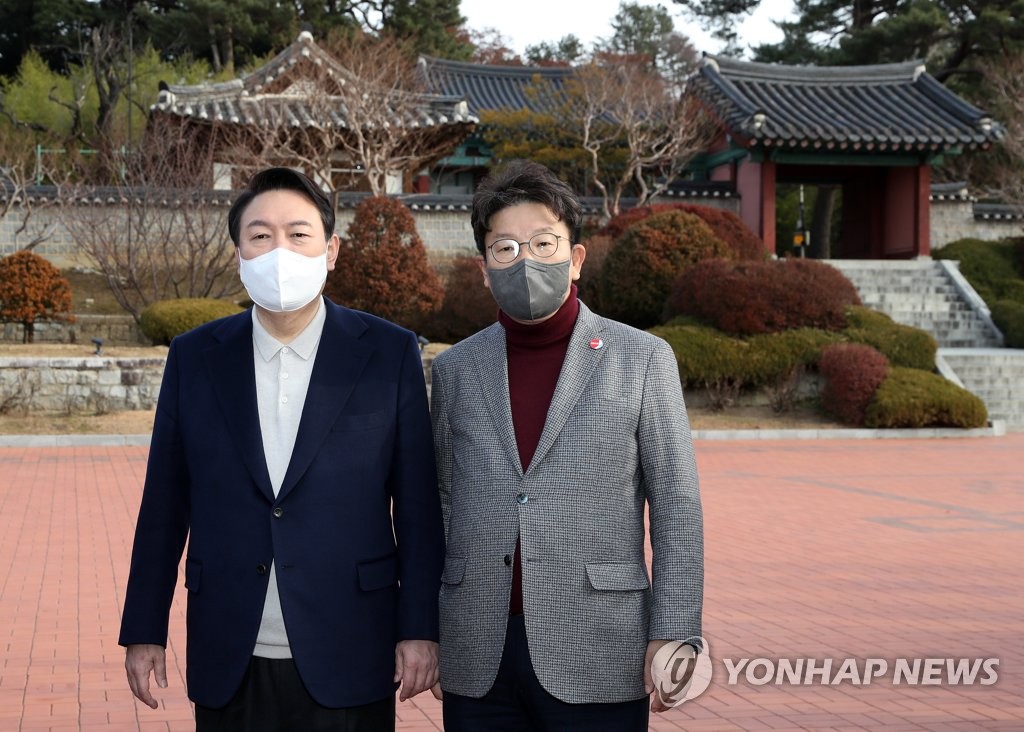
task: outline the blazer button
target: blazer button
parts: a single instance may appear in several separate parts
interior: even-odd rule
[[[268,572],[266,565],[262,564],[258,564],[256,568],[257,574],[260,575],[264,575]]]
[[[275,507],[272,512],[273,517],[278,518],[282,517],[284,512],[282,507]]]
[[[526,504],[529,500],[527,495],[524,493],[519,493],[516,498],[516,499],[519,504]]]
[[[505,565],[510,567],[512,563],[512,559],[511,555],[506,554],[503,559]]]

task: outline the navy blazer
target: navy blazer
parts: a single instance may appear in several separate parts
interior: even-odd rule
[[[402,639],[438,639],[437,599],[443,560],[443,535],[426,392],[418,346],[413,334],[387,321],[326,302],[327,314],[290,463],[277,498],[273,495],[263,449],[256,396],[251,314],[247,311],[200,327],[172,341],[160,392],[133,552],[119,642],[166,645],[169,613],[183,548],[188,537],[184,584],[187,591],[187,682],[189,698],[202,706],[223,707],[238,689],[256,642],[272,560],[276,565],[281,604],[293,657],[306,688],[319,704],[335,708],[366,704],[394,694],[394,645]]]

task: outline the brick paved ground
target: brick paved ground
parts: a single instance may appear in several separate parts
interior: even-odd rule
[[[809,729],[874,728],[927,730],[1024,729],[1024,470],[1024,433],[1001,438],[958,440],[699,442],[698,449],[707,526],[707,580],[705,629],[714,662],[714,680],[705,695],[653,720],[651,730]],[[127,688],[116,638],[146,449],[120,448],[0,449],[0,730],[192,730],[192,714],[183,689],[183,601],[179,594],[173,610],[169,656],[170,689],[159,692],[162,707],[155,711],[134,703]],[[890,672],[868,685],[754,685],[740,672],[738,684],[729,685],[725,660],[760,659],[839,659],[853,657],[886,659]],[[998,682],[991,686],[892,685],[892,666],[898,658],[999,658]],[[440,729],[438,705],[426,695],[399,706],[400,731]],[[758,665],[754,679],[764,676],[765,664]]]

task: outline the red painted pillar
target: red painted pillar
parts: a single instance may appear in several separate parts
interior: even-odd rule
[[[774,161],[766,160],[761,164],[760,235],[767,251],[773,254],[777,253],[776,230],[776,165]]]
[[[917,169],[916,181],[915,212],[916,216],[915,227],[915,256],[930,256],[930,166],[922,163]]]

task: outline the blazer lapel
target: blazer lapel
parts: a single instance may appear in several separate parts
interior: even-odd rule
[[[213,335],[220,342],[204,352],[205,361],[218,403],[242,462],[259,488],[271,502],[274,498],[266,463],[257,405],[251,312],[246,311],[225,322]]]
[[[595,369],[605,353],[605,343],[594,349],[590,343],[599,337],[603,329],[603,321],[595,315],[581,302],[579,314],[573,330],[560,374],[548,411],[544,427],[530,465],[531,469],[540,463],[553,445],[583,393]]]
[[[482,332],[483,343],[480,348],[473,350],[477,373],[492,422],[506,450],[509,459],[521,475],[522,469],[517,446],[511,412],[508,378],[508,370],[505,331],[498,323]]]
[[[279,502],[293,489],[316,456],[327,435],[355,388],[373,350],[372,346],[358,339],[367,328],[355,315],[325,300],[328,310],[307,392],[290,462],[278,494]]]

